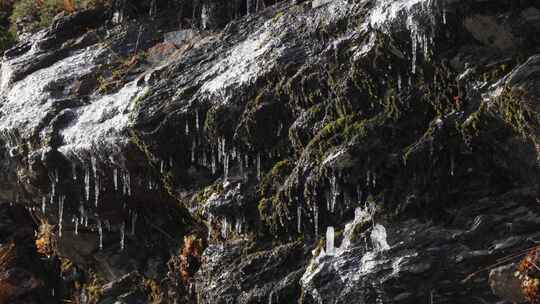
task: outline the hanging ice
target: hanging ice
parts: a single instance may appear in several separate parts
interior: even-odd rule
[[[133,212],[132,214],[131,221],[131,230],[130,234],[133,236],[135,235],[135,231],[137,218],[137,213]]]
[[[45,214],[46,208],[46,200],[48,199],[44,196],[42,199],[42,213]]]
[[[301,227],[302,213],[302,209],[300,205],[297,208],[297,230],[299,235],[301,232]]]
[[[119,169],[115,168],[113,170],[113,177],[114,187],[115,191],[118,191],[118,170]]]
[[[216,172],[216,158],[214,150],[213,152],[212,150],[211,163],[212,174],[215,174]]]
[[[227,239],[228,233],[228,222],[226,218],[224,218],[221,229],[221,234],[224,239]]]
[[[103,248],[103,230],[101,220],[98,219],[97,224],[98,231],[99,237],[99,249],[102,250]]]
[[[85,196],[87,201],[89,200],[90,196],[90,173],[88,167],[85,167],[84,186],[85,184]]]
[[[223,161],[224,171],[224,181],[226,181],[228,180],[229,168],[229,154],[226,152],[225,152]]]
[[[194,137],[192,143],[191,158],[191,160],[194,164],[195,160],[195,155],[196,145],[196,141]]]
[[[79,221],[77,217],[75,217],[74,216],[73,221],[75,224],[75,229],[74,231],[75,235],[78,235],[78,231]]]
[[[65,197],[63,194],[59,199],[59,230],[59,237],[62,237],[63,218],[63,214]]]
[[[327,226],[326,237],[326,254],[329,255],[334,255],[335,252],[334,243],[335,232],[334,227],[330,226],[328,228]]]
[[[257,153],[257,176],[258,180],[261,180],[261,157],[260,153]]]
[[[93,155],[91,158],[91,163],[94,177],[98,176],[97,175],[97,161],[95,157]]]
[[[77,176],[76,165],[74,162],[72,165],[72,176],[73,180],[77,180]]]
[[[371,237],[372,244],[375,252],[381,252],[390,249],[390,247],[387,242],[387,235],[385,227],[379,224],[376,224],[372,229],[370,237]]]
[[[238,219],[235,219],[235,231],[237,235],[240,235],[242,231],[242,220]]]
[[[100,192],[100,181],[98,176],[96,174],[94,182],[95,188],[95,207],[98,207],[98,204]]]
[[[185,131],[185,135],[188,136],[189,134],[189,125],[187,120],[186,119]]]
[[[130,175],[129,171],[124,171],[123,174],[123,194],[129,196],[131,195],[131,188]]]
[[[450,172],[451,176],[454,176],[455,164],[455,159],[453,155],[451,155],[450,160],[451,164],[450,165],[451,169],[450,167]]]
[[[199,120],[199,113],[197,109],[196,114],[196,127],[198,131],[200,129]]]
[[[318,207],[316,204],[313,208],[314,218],[314,224],[315,236],[318,236]]]
[[[337,183],[336,176],[334,175],[331,180],[331,192],[332,190],[331,199],[331,206],[330,211],[333,213],[335,209],[336,202],[339,195],[339,191]]]
[[[238,166],[241,178],[244,178],[244,174],[243,159],[240,153],[238,156]]]
[[[124,250],[125,244],[125,222],[123,222],[120,227],[120,246],[121,250]]]

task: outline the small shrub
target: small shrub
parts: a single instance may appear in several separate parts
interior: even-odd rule
[[[515,275],[521,280],[521,285],[522,291],[529,303],[533,303],[535,304],[540,303],[540,270],[539,266],[540,262],[540,248],[537,247],[529,252],[518,265],[518,270]]]
[[[9,19],[10,21],[10,28],[13,33],[17,33],[16,22],[21,19],[25,19],[27,23],[27,29],[31,31],[36,31],[42,28],[49,26],[56,15],[61,12],[72,13],[78,10],[91,8],[106,5],[112,1],[108,0],[21,0],[14,3]]]

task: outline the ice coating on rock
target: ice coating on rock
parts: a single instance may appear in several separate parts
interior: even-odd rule
[[[36,129],[46,116],[51,112],[54,105],[58,100],[52,96],[51,87],[58,83],[74,81],[77,78],[90,72],[95,65],[94,60],[99,57],[103,50],[99,48],[93,49],[87,49],[59,61],[49,67],[41,69],[16,82],[10,87],[6,85],[2,86],[1,94],[5,96],[2,109],[4,113],[3,119],[0,122],[0,130],[15,130],[29,132]],[[2,81],[9,81],[7,74],[8,70],[12,68],[8,63],[2,63]],[[58,75],[62,75],[60,80]]]
[[[387,235],[385,227],[379,224],[376,224],[372,229],[370,237],[372,242],[373,246],[375,252],[381,252],[390,249],[390,247],[387,241]]]
[[[329,255],[334,255],[335,251],[334,242],[335,232],[334,227],[330,227],[332,226],[328,227],[327,226],[326,237],[326,254]]]
[[[72,153],[77,154],[81,152],[90,151],[94,149],[106,149],[111,150],[126,143],[127,141],[126,136],[122,136],[129,124],[130,118],[130,114],[133,110],[134,105],[133,101],[146,92],[146,89],[137,85],[136,80],[123,88],[115,94],[104,96],[88,105],[80,108],[76,111],[77,119],[70,125],[61,131],[65,144],[58,150],[67,155]]]

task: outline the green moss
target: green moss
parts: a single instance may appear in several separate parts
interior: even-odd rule
[[[27,28],[31,31],[36,31],[50,25],[57,14],[63,11],[69,13],[77,10],[91,8],[109,3],[109,0],[45,0],[41,1],[29,0],[18,0],[20,1],[15,1],[9,18],[11,25],[10,29],[12,33],[16,32],[15,24],[19,20],[23,18],[30,20]]]
[[[496,110],[503,120],[519,134],[525,138],[535,139],[535,133],[540,127],[540,118],[538,114],[530,110],[524,103],[525,97],[527,93],[523,90],[516,88],[511,88],[507,87],[503,91],[500,96],[494,99]]]
[[[278,11],[275,16],[274,16],[272,20],[274,21],[272,22],[277,22],[284,14],[284,12],[282,11]]]
[[[194,198],[197,205],[201,206],[215,193],[222,193],[224,189],[222,183],[216,183],[216,184],[208,186],[202,190],[196,193],[195,198]]]
[[[269,197],[275,194],[284,182],[285,182],[286,178],[294,168],[294,163],[289,159],[288,159],[277,162],[274,166],[263,178],[259,186],[259,193],[261,197]]]
[[[2,27],[0,27],[0,53],[2,53],[14,45],[16,41],[15,37],[12,32],[11,32],[7,30]]]

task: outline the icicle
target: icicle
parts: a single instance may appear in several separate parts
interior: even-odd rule
[[[453,155],[451,155],[450,162],[450,172],[451,176],[454,176],[455,170],[455,159]]]
[[[236,219],[235,222],[235,231],[237,235],[240,235],[242,231],[242,221],[238,219]]]
[[[243,179],[244,178],[244,174],[243,159],[241,156],[241,154],[239,154],[238,157],[238,166],[241,178]]]
[[[98,176],[95,176],[95,183],[94,181],[95,187],[95,207],[98,207],[98,204],[100,192],[100,181]]]
[[[334,255],[335,248],[334,247],[334,242],[335,232],[334,227],[330,226],[328,228],[327,226],[326,237],[326,254],[329,255]]]
[[[102,250],[103,248],[103,232],[101,220],[98,219],[97,225],[99,237],[99,249]]]
[[[86,167],[85,170],[85,175],[84,180],[85,188],[86,200],[89,201],[90,197],[90,172],[88,167]]]
[[[413,16],[410,14],[407,18],[407,28],[409,29],[411,37],[412,53],[412,58],[411,62],[412,66],[412,71],[411,69],[412,74],[416,74],[417,49],[418,37],[418,27],[417,23],[413,20]]]
[[[50,203],[52,204],[54,202],[54,198],[56,194],[56,183],[54,180],[51,182],[51,186]]]
[[[45,214],[46,208],[46,203],[47,199],[44,195],[44,197],[42,197],[42,213]]]
[[[301,231],[302,209],[300,205],[297,208],[297,228],[298,234],[301,234]]]
[[[133,213],[131,219],[131,231],[130,233],[133,237],[135,234],[135,229],[136,227],[137,215],[138,217],[137,213]]]
[[[257,177],[260,182],[261,179],[261,157],[260,153],[257,153]]]
[[[444,6],[442,12],[443,24],[445,24],[446,26],[447,22],[447,10],[446,6]]]
[[[151,0],[150,5],[149,13],[149,17],[153,18],[154,17],[156,16],[157,12],[157,4],[156,0]]]
[[[113,170],[113,177],[114,187],[115,191],[118,191],[118,170],[119,169],[115,168]]]
[[[195,155],[196,145],[196,141],[194,137],[192,143],[191,158],[191,160],[194,164],[195,160]]]
[[[196,112],[196,126],[197,130],[200,130],[199,119],[199,113],[197,109]]]
[[[125,245],[125,222],[123,222],[120,227],[120,247],[123,252]]]
[[[76,163],[75,165],[73,162],[72,167],[72,177],[75,182],[77,179]]]
[[[381,252],[390,249],[390,247],[387,242],[387,235],[385,227],[379,224],[376,224],[373,228],[371,232],[371,238],[375,253],[376,252]]]
[[[97,162],[95,157],[93,155],[91,158],[91,163],[94,177],[98,176],[97,175]]]
[[[229,168],[229,157],[230,157],[228,153],[226,152],[225,152],[223,164],[224,166],[224,180],[226,181],[228,180]]]
[[[373,172],[372,175],[372,183],[373,187],[376,187],[376,183],[377,177],[376,172]]]
[[[65,196],[61,195],[59,199],[59,230],[59,236],[61,239],[62,235],[63,219],[63,214],[64,206]]]
[[[164,162],[165,161],[161,160],[160,165],[160,173],[163,174],[164,172]]]
[[[123,174],[124,185],[123,186],[123,194],[129,196],[131,196],[131,188],[130,175],[129,171],[124,171]]]
[[[333,213],[335,209],[336,201],[337,203],[337,198],[339,194],[339,190],[338,188],[336,176],[334,175],[331,180],[331,192],[332,190],[331,199],[331,207],[330,211]]]
[[[169,158],[169,167],[172,168],[173,168],[173,159],[171,155]]]
[[[227,239],[228,233],[228,222],[226,218],[224,218],[223,223],[221,229],[222,227],[222,229],[221,233],[224,239]]]
[[[109,233],[111,230],[111,225],[109,220],[105,220],[104,223],[107,230]]]
[[[215,174],[216,172],[216,158],[215,153],[216,152],[212,151],[211,162],[212,174]]]
[[[187,120],[186,119],[185,131],[185,135],[188,136],[189,136],[189,125]]]
[[[315,236],[318,236],[318,207],[316,204],[313,208],[314,218],[314,224]]]
[[[369,186],[371,183],[370,176],[370,172],[371,171],[367,170],[366,177],[366,186]]]
[[[78,235],[78,233],[79,219],[76,217],[74,217],[75,229],[74,231],[75,235]]]

